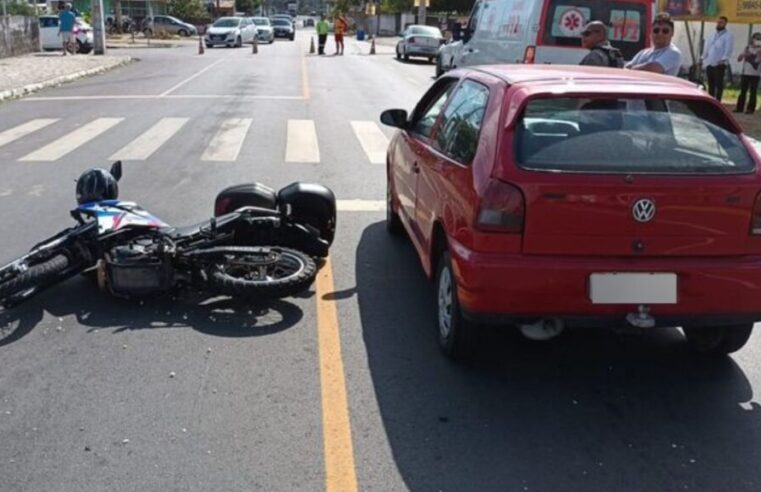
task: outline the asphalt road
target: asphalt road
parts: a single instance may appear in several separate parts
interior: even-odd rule
[[[133,51],[139,63],[0,106],[0,260],[10,259],[69,224],[68,211],[74,204],[74,180],[85,167],[108,164],[116,153],[128,154],[120,193],[172,224],[192,223],[211,215],[214,196],[225,185],[254,180],[278,187],[299,179],[329,185],[340,199],[339,232],[331,256],[333,286],[323,278],[308,294],[265,305],[243,305],[223,298],[199,299],[190,295],[139,302],[109,298],[83,278],[72,279],[13,311],[0,311],[0,491],[292,490],[542,491],[761,490],[761,407],[753,396],[761,381],[758,334],[739,354],[711,363],[691,357],[678,330],[664,330],[641,336],[618,336],[603,330],[575,330],[547,343],[532,343],[506,331],[485,330],[478,360],[454,365],[437,353],[434,297],[410,243],[387,236],[384,229],[385,168],[377,162],[377,145],[394,133],[377,123],[380,110],[395,107],[410,109],[432,81],[433,65],[396,62],[389,47],[370,57],[365,44],[348,41],[345,56],[310,57],[308,32],[300,32],[296,42],[279,41],[252,54],[249,49],[211,49],[199,57],[193,47]],[[30,122],[39,128],[4,144],[2,133]],[[340,354],[322,348],[340,335]]]

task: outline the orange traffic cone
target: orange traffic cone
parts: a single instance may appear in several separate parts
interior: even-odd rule
[[[371,42],[370,55],[374,55],[376,54],[375,41],[374,37],[373,37]]]
[[[200,35],[199,37],[198,54],[202,56],[205,52],[202,38]]]
[[[310,54],[314,54],[315,53],[315,49],[314,38],[312,37],[310,37],[310,48],[309,52]]]
[[[255,35],[253,39],[252,46],[252,54],[257,54],[258,52],[258,44],[257,37],[259,37]]]

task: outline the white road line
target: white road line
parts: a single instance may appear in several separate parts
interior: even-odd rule
[[[389,140],[376,123],[371,121],[351,121],[352,128],[370,162],[374,164],[385,164],[386,160],[386,156]]]
[[[357,199],[355,200],[337,200],[337,210],[343,212],[384,212],[385,210],[386,204],[384,200],[361,200]]]
[[[286,154],[285,161],[293,163],[320,163],[320,158],[319,149],[316,131],[314,121],[310,120],[288,120]]]
[[[109,160],[143,160],[147,159],[160,147],[181,129],[190,118],[181,118],[167,117],[160,120],[145,132],[111,156]]]
[[[201,158],[202,161],[236,161],[247,133],[253,121],[251,118],[233,118],[224,121],[219,130],[213,138],[204,152]]]
[[[40,119],[35,119],[18,126],[11,128],[0,133],[0,147],[45,127],[59,120],[55,118],[42,118]]]
[[[39,97],[30,97],[18,100],[21,102],[67,101],[89,100],[144,100],[167,99],[224,99],[247,100],[304,100],[304,96],[275,95],[217,94],[194,94],[192,95],[110,95],[88,96],[61,96]]]
[[[117,124],[124,120],[124,118],[99,118],[69,133],[55,141],[19,159],[21,161],[54,161],[60,158],[84,144],[95,138]]]
[[[198,72],[160,94],[160,96],[166,96],[198,77],[215,66],[229,58],[229,56],[220,59]]]

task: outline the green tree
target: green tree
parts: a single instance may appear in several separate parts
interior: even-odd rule
[[[382,13],[390,13],[407,12],[413,10],[413,0],[382,0],[380,7]]]
[[[261,4],[261,0],[235,0],[235,5],[236,11],[245,13],[248,15],[254,15],[257,10]]]
[[[170,0],[169,5],[169,14],[187,22],[195,20],[208,18],[208,14],[205,9],[201,1],[202,0]]]

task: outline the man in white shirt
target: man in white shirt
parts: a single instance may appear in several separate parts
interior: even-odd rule
[[[672,42],[674,32],[674,24],[668,13],[658,13],[653,21],[652,32],[653,47],[644,49],[637,53],[633,59],[624,66],[628,69],[646,71],[667,75],[678,76],[681,65],[682,54]]]
[[[725,71],[731,57],[734,44],[733,35],[726,28],[727,18],[722,16],[717,22],[716,31],[711,36],[706,43],[702,59],[702,63],[706,70],[708,89],[709,94],[719,101],[721,101],[724,87],[724,81]]]

